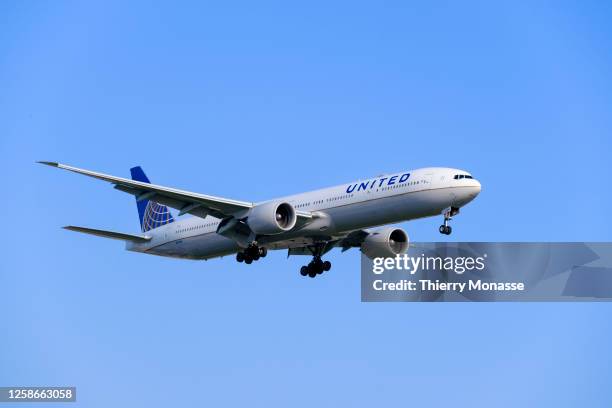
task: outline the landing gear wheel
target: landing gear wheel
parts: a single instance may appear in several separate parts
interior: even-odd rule
[[[452,231],[452,230],[451,226],[445,225],[441,225],[439,229],[439,232],[442,234],[446,235],[450,235]]]
[[[324,261],[322,265],[322,270],[326,272],[330,270],[331,268],[331,262],[327,261]]]
[[[313,270],[316,274],[322,274],[323,272],[323,263],[320,257],[315,257],[311,263],[309,264],[309,268]]]
[[[309,271],[308,272],[308,267],[306,266],[302,266],[300,270],[300,274],[305,277],[306,276],[308,275]]]
[[[316,277],[317,273],[315,269],[314,271],[314,268],[307,268],[309,269],[308,274],[309,277],[312,278]]]
[[[248,245],[245,249],[241,251],[236,254],[236,260],[239,262],[245,262],[246,264],[250,264],[255,261],[259,260],[267,255],[267,249],[263,247],[259,247],[255,241]]]

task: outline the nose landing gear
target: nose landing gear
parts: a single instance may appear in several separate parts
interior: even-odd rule
[[[459,208],[455,207],[449,207],[443,211],[444,218],[444,222],[439,228],[439,232],[442,234],[446,235],[450,235],[452,231],[452,227],[448,224],[452,219],[453,216],[459,213]]]
[[[441,234],[450,235],[452,231],[452,227],[448,225],[441,225],[439,228],[439,231]],[[445,219],[445,224],[446,224],[446,220]]]
[[[240,252],[236,253],[236,260],[241,263],[243,262],[247,264],[251,264],[253,262],[265,257],[267,254],[267,249],[264,247],[259,247],[255,241],[247,247],[247,248]]]

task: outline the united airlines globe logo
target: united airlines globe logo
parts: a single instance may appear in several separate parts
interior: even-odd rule
[[[167,207],[152,201],[148,201],[143,218],[142,231],[145,232],[156,228],[174,221],[173,217]]]

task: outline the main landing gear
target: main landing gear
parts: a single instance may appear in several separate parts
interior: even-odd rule
[[[321,256],[325,248],[326,244],[317,244],[316,246],[309,248],[313,254],[313,258],[311,262],[307,265],[301,267],[300,272],[301,276],[308,276],[311,278],[317,277],[316,276],[328,271],[331,269],[331,262],[327,261],[322,261]]]
[[[315,256],[311,262],[307,265],[301,267],[300,272],[301,276],[308,276],[312,278],[316,277],[318,275],[331,269],[331,262],[327,261],[323,261],[319,256]]]
[[[453,216],[459,213],[459,208],[455,207],[449,207],[443,211],[444,219],[444,223],[439,228],[439,232],[442,234],[446,235],[450,235],[452,231],[452,229],[450,225],[449,226],[449,221],[451,221]]]
[[[255,242],[251,244],[246,248],[242,251],[237,253],[236,260],[241,263],[243,262],[247,264],[251,264],[253,262],[265,257],[267,254],[267,249],[264,247],[259,247]]]

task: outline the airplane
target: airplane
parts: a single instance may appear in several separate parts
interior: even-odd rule
[[[102,180],[113,184],[115,189],[135,195],[141,228],[140,235],[74,226],[63,227],[68,230],[125,241],[127,250],[142,253],[169,257],[204,260],[235,254],[237,261],[249,264],[266,256],[269,250],[287,250],[289,255],[312,255],[311,262],[300,268],[300,275],[313,278],[331,269],[331,262],[322,260],[322,256],[337,246],[346,251],[357,246],[367,258],[392,257],[406,253],[409,245],[409,236],[403,229],[390,226],[372,230],[371,228],[426,217],[443,215],[443,224],[438,228],[441,234],[449,235],[452,230],[449,223],[461,208],[476,198],[481,191],[481,183],[466,171],[452,168],[432,167],[384,175],[327,188],[255,203],[218,197],[152,184],[140,166],[131,168],[131,180],[54,162],[42,161],[40,163]],[[176,219],[168,207],[179,211]]]

